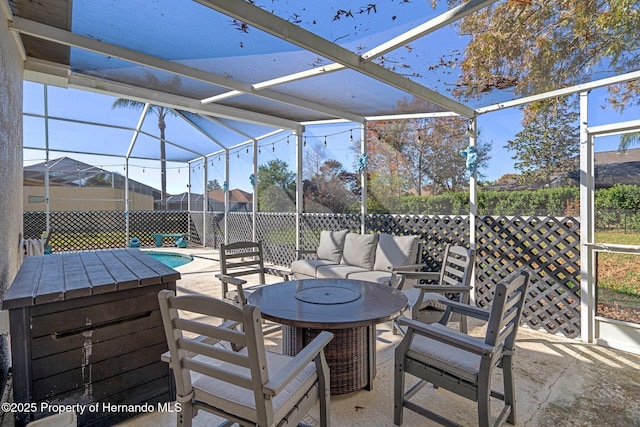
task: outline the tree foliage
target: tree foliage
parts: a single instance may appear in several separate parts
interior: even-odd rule
[[[459,153],[469,145],[468,124],[467,119],[456,117],[442,117],[370,122],[367,133],[368,142],[367,149],[369,156],[369,183],[372,196],[383,204],[392,204],[394,198],[411,191],[421,196],[425,191],[433,195],[451,191],[458,191],[467,187],[469,178],[465,158]],[[490,157],[491,144],[480,139],[477,144],[478,152],[477,166],[479,170],[485,168]],[[414,100],[401,103],[400,108],[411,106],[412,111],[416,104],[428,108],[424,101]]]
[[[258,196],[258,207],[259,211],[268,212],[295,212],[295,206],[296,176],[294,172],[289,169],[289,165],[283,160],[275,159],[270,161],[265,165],[260,165],[258,168],[257,186]]]
[[[579,139],[578,114],[568,102],[569,98],[558,98],[535,103],[536,113],[530,117],[528,124],[523,130],[516,134],[515,139],[508,141],[505,147],[515,153],[512,157],[515,161],[514,168],[522,173],[520,177],[521,181],[543,182],[549,184],[554,177],[560,176],[576,169],[576,160],[579,153]]]
[[[359,211],[360,193],[360,189],[357,174],[345,171],[342,164],[336,160],[328,160],[321,165],[316,173],[304,182],[304,192],[305,212],[319,212],[350,213]]]

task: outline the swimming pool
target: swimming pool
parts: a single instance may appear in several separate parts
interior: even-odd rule
[[[171,252],[161,252],[145,251],[145,253],[149,255],[171,268],[175,268],[186,264],[193,261],[193,257],[189,255]]]

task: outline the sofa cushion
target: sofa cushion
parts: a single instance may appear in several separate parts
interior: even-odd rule
[[[366,281],[371,282],[376,282],[385,285],[390,285],[391,276],[391,272],[383,271],[361,271],[357,272],[349,273],[347,277],[349,279]]]
[[[334,262],[329,260],[321,259],[310,259],[308,260],[297,260],[292,263],[290,269],[292,273],[297,274],[302,274],[308,276],[314,277],[316,275],[316,271],[319,266],[330,265],[338,265]]]
[[[346,235],[341,264],[345,264],[360,267],[367,270],[372,270],[374,265],[377,241],[378,241],[378,234],[363,234],[349,233]]]
[[[340,263],[342,256],[345,240],[348,230],[334,231],[328,231],[324,230],[321,232],[319,245],[317,249],[317,255],[318,259],[333,261],[333,263]]]
[[[407,265],[416,263],[416,259],[418,247],[418,236],[398,236],[382,233],[379,237],[378,243],[375,255],[375,262],[372,270],[390,271],[390,266],[395,265]]]
[[[336,264],[332,265],[320,266],[316,271],[316,278],[341,278],[346,279],[350,274],[358,272],[363,272],[368,271],[360,267],[342,264],[341,265]]]

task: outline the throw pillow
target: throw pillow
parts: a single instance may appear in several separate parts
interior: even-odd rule
[[[317,255],[318,259],[328,260],[336,263],[340,263],[346,236],[349,230],[342,230],[340,231],[321,231],[320,242],[317,251]]]
[[[378,234],[368,234],[364,235],[353,233],[349,233],[346,235],[342,260],[341,264],[346,264],[363,268],[368,270],[372,270],[374,264],[376,247],[378,238]]]

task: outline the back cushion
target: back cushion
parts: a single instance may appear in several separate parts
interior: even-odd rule
[[[390,271],[390,266],[395,265],[407,265],[416,263],[416,259],[418,247],[418,236],[395,236],[383,233],[379,235],[379,240],[375,256],[374,270],[383,271]]]
[[[318,259],[328,260],[336,263],[340,263],[345,242],[345,238],[349,230],[342,230],[340,231],[322,231],[320,237],[320,242],[317,251],[317,255]]]
[[[346,235],[342,260],[342,264],[346,264],[363,268],[368,270],[372,270],[374,264],[376,248],[378,238],[378,234],[368,234],[364,235],[353,233],[349,233]]]

